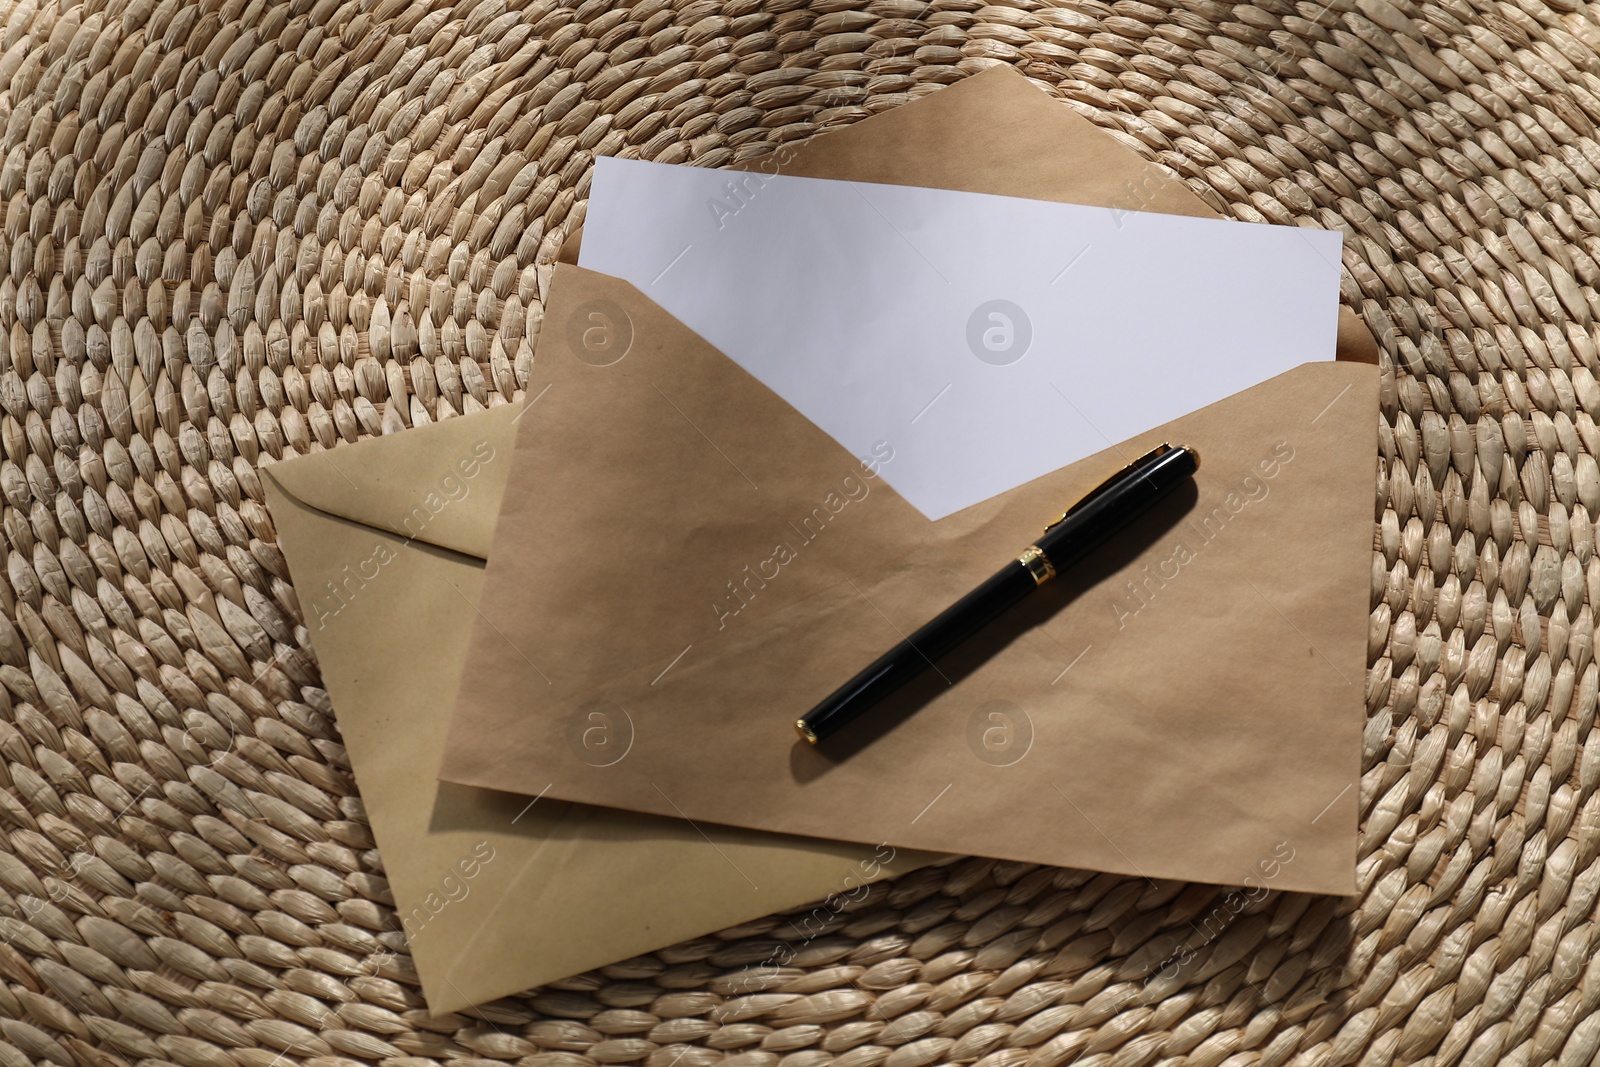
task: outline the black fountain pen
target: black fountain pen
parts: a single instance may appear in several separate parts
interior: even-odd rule
[[[795,723],[802,737],[815,744],[841,729],[1050,579],[1088,554],[1199,469],[1199,454],[1192,448],[1163,444],[1135,460],[1080,501],[1045,530],[1044,535],[993,576],[857,674]]]

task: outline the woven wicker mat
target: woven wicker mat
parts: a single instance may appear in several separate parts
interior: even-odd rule
[[[1590,1063],[1600,1045],[1598,742],[1592,604],[1600,589],[1592,515],[1600,505],[1594,315],[1600,311],[1600,15],[1572,2],[1344,0],[1231,7],[1211,0],[982,6],[979,0],[555,3],[297,0],[1,2],[0,439],[6,574],[1,636],[0,1064],[474,1063],[915,1067],[922,1064]],[[427,1018],[254,470],[260,463],[508,401],[526,383],[549,261],[580,214],[595,153],[723,165],[895,105],[996,62],[1013,65],[1236,218],[1344,229],[1344,293],[1384,348],[1358,898],[1258,894],[970,859],[883,885],[846,911],[773,917],[453,1017]],[[735,996],[732,975],[783,950],[794,956],[756,995]]]

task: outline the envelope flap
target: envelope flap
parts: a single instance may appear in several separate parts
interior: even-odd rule
[[[992,68],[898,108],[834,130],[775,154],[782,157],[782,174],[940,188],[1212,218],[1221,217],[1180,179],[1147,161],[1008,66]],[[951,130],[962,130],[961,143],[954,151],[942,144]],[[742,169],[772,170],[762,159]]]
[[[522,403],[515,403],[362,442],[360,447],[313,453],[263,468],[282,490],[310,508],[402,537],[482,559],[487,557]]]

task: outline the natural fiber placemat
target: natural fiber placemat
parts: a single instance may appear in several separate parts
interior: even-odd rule
[[[1588,1063],[1600,1047],[1598,743],[1592,605],[1600,580],[1592,515],[1600,505],[1595,332],[1600,226],[1600,15],[1577,3],[1375,0],[981,5],[977,0],[510,3],[1,0],[0,472],[6,580],[0,584],[0,829],[0,1065],[474,1063],[892,1067],[1201,1064]],[[510,400],[527,380],[549,261],[582,212],[591,157],[608,153],[721,166],[900,103],[994,63],[1012,64],[1236,218],[1345,229],[1345,301],[1362,314],[1386,353],[1376,491],[1360,896],[1348,902],[965,860],[908,875],[850,906],[755,922],[457,1017],[426,1018],[254,469],[262,463]],[[735,995],[738,970],[792,955],[756,995]]]

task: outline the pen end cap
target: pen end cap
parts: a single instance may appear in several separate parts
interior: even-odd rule
[[[1199,471],[1201,464],[1201,455],[1198,449],[1192,446],[1184,445],[1185,450],[1190,453],[1193,459],[1195,471]]]
[[[818,738],[805,721],[804,719],[796,720],[795,726],[801,737],[809,743],[814,745],[818,743]]]

